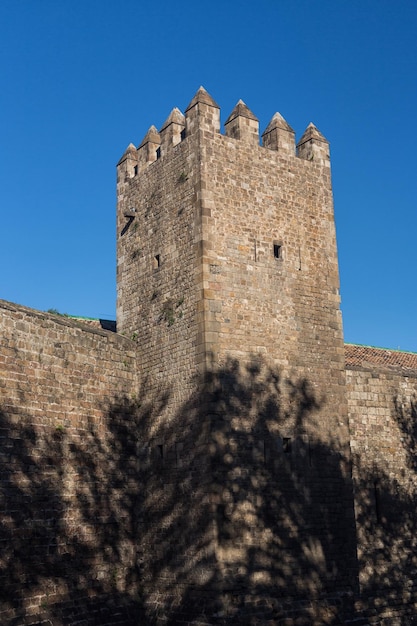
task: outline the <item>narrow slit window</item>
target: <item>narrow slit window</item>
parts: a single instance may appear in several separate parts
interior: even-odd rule
[[[186,131],[187,130],[183,129],[180,134],[180,138],[182,142],[186,137]]]
[[[283,258],[282,257],[282,245],[277,243],[274,243],[273,246],[273,250],[274,258],[279,259]]]
[[[156,150],[156,159],[159,159],[161,156],[161,149],[159,146]]]
[[[138,165],[135,165],[134,168],[134,176],[137,176],[138,172]]]
[[[155,270],[159,268],[161,263],[161,259],[159,254],[158,254],[154,256],[153,265]]]

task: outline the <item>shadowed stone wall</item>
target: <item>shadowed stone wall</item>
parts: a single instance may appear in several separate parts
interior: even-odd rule
[[[85,624],[116,622],[106,601],[117,598],[117,615],[125,614],[124,606],[130,606],[137,596],[137,586],[129,581],[136,566],[135,549],[136,530],[131,528],[133,511],[126,503],[129,499],[129,449],[109,434],[123,418],[123,410],[109,418],[110,406],[114,406],[118,397],[130,397],[137,385],[137,361],[133,343],[114,333],[93,329],[68,319],[0,301],[0,457],[1,479],[0,504],[0,623],[5,624],[76,623],[83,618]]]
[[[353,471],[358,539],[358,555],[360,567],[360,591],[369,615],[376,613],[383,624],[416,624],[417,588],[416,584],[417,562],[416,554],[417,502],[416,492],[417,468],[416,456],[417,436],[417,355],[355,346],[347,346],[347,386],[353,462]]]
[[[186,524],[183,552],[178,541],[176,558],[184,560],[199,536],[204,547],[194,558],[204,566],[183,579],[189,589],[198,570],[205,581],[206,597],[216,599],[210,613],[233,614],[226,597],[235,597],[249,612],[260,604],[265,614],[275,594],[285,599],[296,618],[296,598],[323,607],[329,598],[354,593],[357,571],[341,315],[328,142],[311,123],[295,148],[293,131],[279,114],[274,115],[259,146],[258,120],[241,100],[225,123],[225,135],[220,134],[220,108],[201,87],[183,114],[175,108],[159,132],[152,125],[137,150],[131,143],[118,165],[118,329],[136,341],[149,391],[156,395],[165,388],[170,397],[152,427],[148,455],[173,469],[174,460],[185,457],[193,478],[207,525]],[[163,562],[169,547],[154,535],[154,549]],[[167,586],[167,570],[152,579],[155,591]],[[176,572],[172,572],[170,594],[178,583]],[[190,509],[199,520],[200,513],[190,500]],[[244,565],[250,547],[252,566]],[[176,439],[172,441],[172,424],[176,424]],[[269,500],[278,510],[268,512]],[[180,593],[174,602],[184,605]],[[298,543],[297,558],[291,547]],[[254,487],[248,478],[257,475]]]
[[[271,118],[259,144],[258,119],[240,100],[220,131],[220,108],[201,87],[184,113],[174,108],[159,132],[151,125],[138,149],[131,143],[118,164],[117,258],[117,334],[77,321],[0,301],[0,623],[8,626],[119,625],[334,625],[407,626],[417,622],[415,519],[417,355],[343,345],[328,141],[311,123],[295,147],[294,132],[278,112]]]

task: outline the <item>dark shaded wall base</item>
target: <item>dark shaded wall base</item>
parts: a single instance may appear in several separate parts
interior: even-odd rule
[[[142,624],[146,624],[145,616],[140,603],[129,600],[121,604],[120,598],[109,594],[98,598],[75,599],[61,604],[43,607],[35,613],[24,615],[14,611],[3,614],[1,624],[5,626],[109,626],[130,626]]]
[[[42,608],[35,613],[24,615],[14,611],[3,615],[1,624],[5,626],[164,626],[228,626],[235,623],[244,626],[301,626],[322,625],[331,626],[339,624],[361,626],[370,623],[353,612],[352,595],[346,594],[310,601],[306,599],[297,601],[260,597],[236,596],[224,598],[228,607],[226,611],[216,610],[209,598],[196,592],[195,596],[190,598],[187,606],[167,608],[166,597],[148,607],[140,600],[125,599],[121,601],[119,595],[109,594],[95,598],[84,599],[80,598],[60,604]]]

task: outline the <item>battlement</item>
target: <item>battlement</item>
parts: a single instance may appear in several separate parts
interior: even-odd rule
[[[165,156],[177,145],[188,138],[202,132],[205,139],[220,134],[220,108],[204,88],[200,87],[183,114],[177,107],[173,109],[159,131],[152,124],[137,149],[131,143],[118,163],[118,167],[122,168],[128,177],[133,177],[143,171],[147,166]],[[330,166],[329,143],[312,122],[309,124],[297,145],[295,143],[295,132],[279,112],[275,112],[260,138],[259,131],[259,122],[257,118],[242,100],[240,99],[224,123],[224,137],[239,141],[256,148],[264,148],[311,162]]]
[[[71,319],[0,301],[0,432],[1,502],[0,624],[132,626],[139,624],[324,624],[417,624],[416,539],[417,355],[362,346],[344,345],[328,142],[311,123],[296,146],[294,129],[276,112],[260,138],[258,119],[240,99],[220,129],[220,107],[202,87],[183,113],[175,107],[159,130],[152,125],[138,147],[130,143],[118,164],[117,213],[117,334],[114,325]]]
[[[219,362],[231,355],[247,359],[252,352],[270,355],[274,363],[302,362],[312,367],[334,360],[342,369],[342,331],[339,307],[340,299],[328,142],[313,124],[309,124],[296,146],[295,131],[280,113],[274,113],[261,136],[258,118],[241,99],[226,118],[221,132],[220,107],[204,88],[200,87],[183,113],[175,107],[159,129],[152,125],[137,148],[131,143],[118,164],[118,194],[117,227],[118,231],[117,308],[118,330],[138,339],[144,362],[161,362],[161,350],[164,355],[163,378],[172,376],[180,397],[186,387],[190,372],[203,372],[213,354]],[[311,325],[317,328],[312,339]]]

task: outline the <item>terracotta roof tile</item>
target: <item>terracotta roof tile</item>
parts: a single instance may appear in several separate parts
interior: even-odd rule
[[[405,352],[365,346],[349,344],[345,344],[345,360],[347,368],[354,367],[366,367],[378,365],[386,367],[390,367],[403,369],[417,370],[417,353]]]

